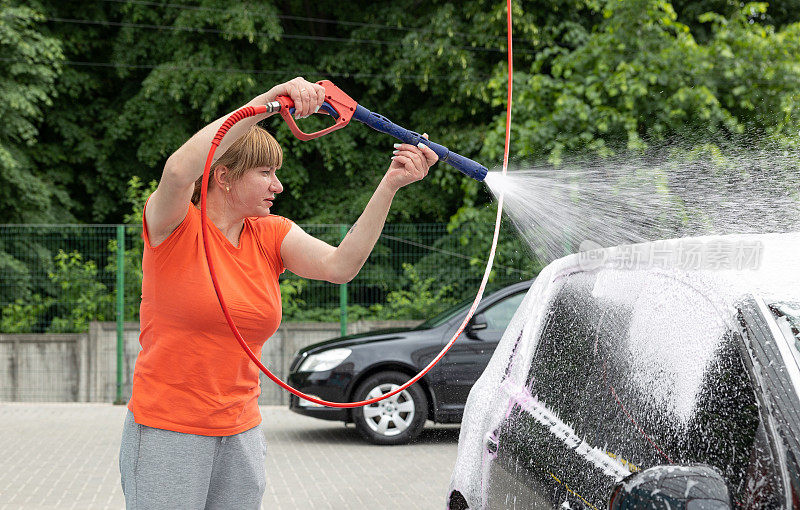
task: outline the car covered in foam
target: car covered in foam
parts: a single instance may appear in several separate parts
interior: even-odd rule
[[[637,244],[579,253],[555,261],[543,270],[519,307],[487,367],[469,394],[459,439],[458,456],[446,502],[450,510],[498,508],[800,508],[800,233],[784,234],[706,237]]]

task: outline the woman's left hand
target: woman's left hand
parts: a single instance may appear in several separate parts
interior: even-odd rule
[[[395,149],[393,153],[392,161],[384,179],[395,191],[406,185],[423,179],[428,173],[430,167],[438,161],[438,157],[435,152],[424,144],[420,143],[418,147],[408,144],[395,144]],[[427,139],[427,134],[421,135]]]

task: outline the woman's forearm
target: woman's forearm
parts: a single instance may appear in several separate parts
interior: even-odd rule
[[[393,199],[397,190],[387,183],[385,177],[379,185],[361,215],[332,255],[330,266],[333,272],[330,279],[342,283],[352,280],[358,273],[368,258],[382,231]]]
[[[423,144],[416,146],[405,144],[395,144],[394,156],[387,172],[360,217],[331,256],[330,262],[331,274],[328,279],[335,283],[347,282],[356,276],[369,256],[382,231],[390,207],[397,190],[412,182],[419,181],[427,175],[429,169],[438,159],[437,155],[428,147]]]
[[[164,169],[188,185],[195,182],[202,174],[206,158],[213,139],[221,126],[230,115],[229,113],[208,124],[194,135],[169,157]],[[273,114],[262,114],[243,119],[232,126],[221,142],[215,153],[215,159],[219,158],[237,139],[244,135],[253,125]],[[253,106],[262,105],[274,99],[269,91],[256,97],[244,106]]]
[[[221,126],[230,114],[228,114],[207,125],[179,148],[168,160],[164,170],[170,177],[172,181],[182,185],[188,186],[195,182],[202,174],[206,157],[214,137]],[[324,101],[325,95],[324,87],[307,81],[300,76],[287,82],[277,85],[250,101],[246,106],[266,105],[280,95],[289,96],[294,103],[296,117],[303,118],[317,111]],[[232,143],[247,132],[254,124],[273,114],[263,114],[246,118],[232,126],[223,139],[215,154],[218,158],[225,153]]]

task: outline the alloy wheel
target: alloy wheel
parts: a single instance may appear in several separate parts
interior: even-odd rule
[[[404,390],[396,395],[367,406],[362,407],[365,421],[372,431],[383,436],[395,436],[407,430],[413,422],[415,414],[415,405],[412,397],[408,391]],[[376,398],[396,390],[400,386],[392,383],[384,383],[373,388],[367,395],[366,399]]]

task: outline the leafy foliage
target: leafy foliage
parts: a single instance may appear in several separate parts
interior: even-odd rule
[[[797,113],[798,81],[800,70],[796,59],[800,46],[800,25],[794,23],[777,30],[773,26],[761,23],[769,7],[764,3],[750,3],[727,15],[707,11],[694,21],[707,30],[707,43],[699,45],[688,25],[682,22],[669,2],[657,0],[615,0],[606,2],[601,10],[604,20],[576,39],[581,42],[573,48],[556,47],[538,54],[533,66],[523,73],[516,116],[515,138],[522,141],[521,156],[544,157],[559,163],[563,154],[590,153],[604,156],[627,150],[642,151],[650,142],[672,141],[725,143],[742,135],[768,142],[779,141],[788,145],[797,145],[800,120]],[[497,80],[493,84],[496,99],[504,96],[505,88]],[[494,130],[496,141],[500,127]]]
[[[44,117],[46,108],[52,106],[63,55],[60,40],[38,32],[37,27],[42,22],[43,14],[29,7],[13,5],[4,0],[0,4],[0,51],[4,57],[0,61],[0,117],[3,121],[0,125],[0,200],[4,205],[0,214],[0,222],[11,222],[46,221],[61,215],[54,211],[67,200],[63,191],[50,185],[52,174],[39,172],[28,152],[36,143],[39,132],[37,127]]]
[[[398,2],[387,4],[257,0],[248,3],[196,0],[178,2],[39,0],[24,3],[0,0],[0,114],[0,195],[4,206],[0,222],[140,222],[140,205],[160,176],[165,159],[198,129],[277,83],[301,75],[313,80],[329,78],[365,106],[493,168],[500,166],[504,138],[507,64],[505,3],[487,0]],[[800,0],[743,4],[734,0],[514,0],[514,90],[512,158],[560,162],[564,157],[585,154],[603,157],[672,142],[709,151],[752,138],[778,147],[800,144]],[[351,223],[357,218],[388,165],[393,140],[358,124],[311,142],[300,142],[274,117],[264,123],[285,149],[284,165],[280,172],[286,188],[273,211],[301,223]],[[441,300],[458,301],[466,288],[474,288],[491,235],[494,212],[490,197],[480,184],[441,164],[425,180],[398,193],[388,223],[449,223],[449,237],[461,243],[458,256],[434,251],[410,261],[414,269],[371,284],[383,296],[422,288],[429,277],[439,283]],[[19,317],[24,306],[47,307],[48,297],[28,283],[28,266],[38,262],[55,272],[55,257],[42,247],[0,239],[0,268],[15,284],[19,296],[0,288],[0,300],[10,306],[3,317]],[[309,312],[308,286],[284,279],[286,317],[338,315],[338,310]],[[499,243],[497,263],[504,267],[523,257],[530,257],[533,274],[540,264],[519,240],[507,235]],[[126,249],[126,296],[137,296],[141,270],[138,239]],[[472,269],[473,278],[448,282],[445,270],[456,263]],[[87,261],[63,260],[63,269],[85,278]],[[494,272],[497,280],[529,277],[501,267]],[[303,127],[322,126],[324,119],[301,120]],[[136,298],[130,298],[125,314],[136,314]],[[116,260],[112,255],[102,269],[114,272]],[[353,314],[377,313],[367,307],[353,307]]]
[[[53,303],[53,298],[42,298],[40,294],[35,294],[26,299],[19,298],[5,306],[0,314],[0,330],[4,333],[28,333],[34,331],[40,318]]]
[[[386,317],[397,320],[414,319],[426,319],[441,312],[449,306],[456,303],[447,297],[451,289],[447,285],[441,286],[434,277],[422,278],[411,264],[404,264],[403,267],[410,282],[409,288],[392,291],[387,297],[386,305],[375,305],[375,312]]]
[[[61,249],[55,258],[56,269],[48,275],[52,282],[58,286],[59,292],[53,299],[53,303],[58,303],[62,306],[68,304],[68,309],[54,317],[48,329],[52,332],[79,332],[88,331],[90,321],[105,321],[113,318],[113,293],[109,293],[105,285],[98,280],[98,268],[92,260],[84,261],[82,255],[77,252],[66,253]]]
[[[0,94],[7,124],[0,129],[0,158],[7,197],[28,196],[26,202],[12,200],[6,221],[43,221],[56,209],[84,221],[119,222],[125,213],[126,184],[134,175],[146,183],[158,178],[165,159],[203,124],[239,106],[276,83],[300,74],[312,79],[329,77],[364,105],[465,154],[496,167],[502,155],[506,91],[505,6],[501,1],[469,0],[456,4],[439,0],[413,6],[414,17],[403,2],[358,10],[352,4],[258,1],[246,4],[206,0],[159,4],[137,0],[94,2],[39,0],[28,8],[3,1],[0,30],[4,59]],[[558,161],[562,154],[588,152],[601,155],[644,148],[649,142],[678,138],[717,141],[745,133],[797,144],[799,17],[798,0],[773,5],[716,0],[694,2],[653,0],[537,0],[513,3],[515,46],[514,156]],[[304,223],[353,222],[388,164],[392,140],[358,124],[313,142],[296,141],[276,117],[266,122],[288,154],[281,173],[287,188],[274,212]],[[390,214],[389,222],[448,222],[461,207],[479,207],[489,202],[479,184],[440,164],[423,183],[401,191]]]

